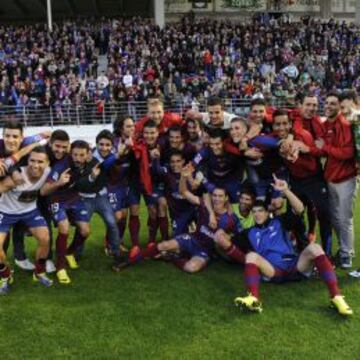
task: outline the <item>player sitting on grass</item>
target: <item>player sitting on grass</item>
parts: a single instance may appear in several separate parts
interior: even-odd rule
[[[199,207],[199,213],[196,230],[194,234],[181,234],[170,240],[159,243],[156,249],[161,252],[179,252],[186,257],[181,258],[177,263],[185,272],[194,273],[200,271],[206,266],[210,259],[214,249],[214,237],[217,230],[221,229],[228,233],[232,233],[240,231],[240,224],[238,218],[233,214],[229,214],[228,195],[224,189],[217,187],[212,191],[211,198],[212,207],[216,217],[216,227],[212,229],[209,225],[209,212],[203,200],[189,191],[187,187],[187,182],[193,172],[191,166],[186,166],[182,171],[179,186],[180,194],[192,204]]]
[[[249,294],[244,297],[237,297],[234,303],[251,311],[262,312],[262,306],[259,299],[259,288],[261,276],[270,281],[280,282],[308,277],[315,265],[321,277],[328,287],[331,299],[331,303],[341,315],[352,315],[352,311],[345,301],[339,290],[335,273],[331,264],[320,245],[313,243],[309,244],[300,254],[297,253],[290,239],[289,233],[299,219],[304,209],[302,202],[289,190],[288,185],[285,181],[278,179],[274,176],[274,189],[282,192],[287,199],[295,214],[288,213],[272,218],[264,202],[256,200],[252,209],[256,225],[238,235],[237,243],[248,252],[245,257],[245,282]]]
[[[239,219],[241,225],[241,229],[248,229],[254,225],[254,218],[251,210],[255,201],[256,196],[254,191],[250,187],[246,188],[244,187],[241,191],[238,204],[232,206],[232,209]],[[226,260],[244,264],[245,260],[245,255],[243,251],[232,241],[232,237],[220,231],[216,233],[215,240],[217,252]]]

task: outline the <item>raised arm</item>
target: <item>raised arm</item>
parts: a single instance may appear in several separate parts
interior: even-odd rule
[[[280,191],[283,193],[283,194],[287,199],[290,205],[294,211],[297,215],[301,215],[302,214],[304,210],[304,206],[301,200],[289,189],[288,184],[285,180],[278,179],[275,175],[273,175],[274,179],[274,183],[272,185],[275,190]]]
[[[22,143],[22,146],[26,146],[36,142],[36,143],[41,141],[42,140],[48,140],[51,136],[52,131],[44,131],[44,132],[31,136],[29,136],[25,137]]]
[[[192,172],[190,167],[186,166],[182,169],[180,181],[179,184],[179,191],[182,196],[191,203],[198,206],[200,205],[200,198],[192,193],[192,192],[188,190],[187,183],[188,180],[191,176]]]
[[[71,178],[70,171],[72,170],[69,168],[62,173],[57,181],[54,181],[46,182],[40,190],[40,194],[43,196],[46,196],[69,183]]]
[[[46,139],[42,139],[42,140],[30,144],[22,148],[17,152],[13,154],[8,158],[5,159],[5,163],[9,158],[9,164],[10,166],[14,166],[20,159],[27,155],[35,148],[39,146],[43,146],[46,145],[47,141]],[[13,163],[10,162],[12,161]]]

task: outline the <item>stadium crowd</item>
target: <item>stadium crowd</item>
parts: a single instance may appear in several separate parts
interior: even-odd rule
[[[316,94],[322,102],[327,91],[338,89],[360,89],[359,58],[360,29],[358,25],[311,19],[295,22],[286,16],[277,19],[269,17],[256,17],[248,23],[200,19],[188,16],[176,23],[167,24],[163,30],[154,25],[151,20],[138,18],[71,21],[55,24],[52,34],[47,33],[45,25],[0,26],[0,105],[16,105],[20,112],[23,106],[34,107],[41,105],[52,106],[60,112],[63,107],[89,102],[98,104],[101,110],[105,102],[122,101],[142,101],[156,95],[171,104],[195,105],[212,96],[218,96],[235,100],[274,97],[294,105],[296,91],[308,90]],[[108,56],[107,70],[98,74],[98,54]]]
[[[3,138],[0,142],[0,176],[0,295],[8,294],[14,277],[6,255],[12,230],[15,264],[25,270],[33,271],[33,280],[47,287],[54,284],[48,273],[55,272],[59,285],[71,284],[70,270],[77,269],[82,256],[86,256],[85,242],[90,233],[91,216],[97,211],[105,223],[104,248],[113,261],[112,270],[117,271],[131,271],[131,267],[145,258],[165,259],[189,274],[203,270],[215,256],[237,263],[243,268],[248,296],[235,298],[235,303],[251,311],[262,312],[259,290],[260,280],[282,282],[309,277],[314,269],[327,286],[332,304],[341,315],[353,314],[339,289],[333,265],[350,270],[354,253],[353,207],[355,202],[357,174],[355,143],[359,147],[359,136],[353,136],[351,122],[360,107],[356,94],[351,92],[338,93],[331,91],[325,97],[325,122],[318,115],[318,96],[310,92],[299,94],[297,108],[290,110],[270,108],[263,99],[253,99],[247,119],[224,111],[222,100],[218,97],[209,98],[207,112],[189,111],[183,119],[179,114],[164,111],[163,102],[158,98],[149,98],[147,115],[139,120],[125,115],[115,121],[113,131],[103,130],[97,135],[93,149],[83,139],[70,142],[69,136],[63,129],[24,138],[22,124],[11,119],[3,125]],[[24,236],[28,230],[38,241],[35,263],[29,261],[24,248]],[[147,224],[140,224],[139,216],[141,195],[149,212]],[[148,227],[148,242],[139,239],[140,226]],[[129,229],[131,248],[127,249],[124,243],[124,230]],[[337,237],[337,254],[333,253],[332,235],[333,229]],[[315,225],[319,222],[321,246],[316,241]],[[75,227],[74,239],[68,244],[71,226]],[[360,278],[360,270],[354,270],[351,274]],[[162,242],[156,242],[158,229]],[[305,226],[304,211],[309,218]],[[53,228],[58,229],[53,240]]]

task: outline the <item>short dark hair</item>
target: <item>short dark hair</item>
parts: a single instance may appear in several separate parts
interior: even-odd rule
[[[212,193],[216,190],[220,190],[223,191],[226,196],[230,196],[229,195],[226,189],[226,188],[219,186],[215,186],[212,191],[211,193]]]
[[[213,128],[210,127],[206,125],[204,125],[202,130],[203,130],[204,133],[209,134],[211,133],[209,132],[211,132]]]
[[[67,132],[63,130],[59,129],[52,132],[50,139],[50,143],[52,143],[56,141],[65,141],[69,142],[70,140],[70,138]]]
[[[181,133],[183,132],[183,128],[179,125],[175,125],[171,126],[168,130],[168,133],[173,132],[181,132]]]
[[[342,102],[344,100],[350,100],[354,102],[358,101],[357,100],[357,94],[356,92],[351,90],[347,90],[347,91],[342,92],[340,96],[340,101]]]
[[[71,151],[76,148],[80,149],[84,149],[88,151],[90,151],[90,146],[86,141],[80,140],[76,140],[71,143]]]
[[[333,97],[337,98],[340,103],[341,99],[341,96],[339,92],[337,91],[329,91],[331,92],[327,93],[325,98],[332,97]]]
[[[209,129],[208,133],[210,138],[221,138],[222,140],[225,139],[226,135],[224,131],[224,130],[217,128],[213,128],[215,129]]]
[[[301,92],[297,95],[296,99],[300,104],[304,104],[303,103],[306,97],[315,98],[317,99],[318,98],[316,94],[312,92],[306,91],[305,92]]]
[[[243,187],[240,192],[239,197],[242,195],[247,195],[251,197],[254,202],[256,198],[256,194],[253,188],[249,186],[245,186],[247,187]]]
[[[185,159],[184,156],[183,152],[181,150],[173,149],[175,150],[171,150],[169,158],[171,159],[174,156],[179,156],[183,159]]]
[[[30,154],[34,152],[35,153],[39,153],[47,155],[45,156],[48,157],[48,153],[45,146],[38,146],[33,149],[32,150]]]
[[[114,138],[112,133],[109,131],[110,130],[104,129],[97,134],[96,139],[96,144],[98,144],[101,139],[106,139],[110,141],[113,143]]]
[[[250,106],[252,108],[257,105],[266,106],[266,101],[264,99],[260,98],[256,98],[252,100]]]
[[[267,212],[268,210],[268,209],[265,201],[263,200],[256,199],[253,204],[252,207],[252,208],[259,207],[264,208]]]
[[[146,121],[143,127],[146,128],[158,128],[158,126],[154,120],[150,119],[147,121]]]
[[[3,131],[5,131],[5,129],[20,130],[21,134],[23,134],[23,126],[21,122],[17,120],[13,119],[11,119],[6,121],[5,122],[3,127]]]
[[[278,109],[276,110],[275,110],[272,116],[273,120],[274,119],[279,116],[287,116],[291,121],[289,114],[289,112],[285,109]]]
[[[221,105],[219,106],[223,107],[223,102],[221,98],[216,96],[212,96],[212,98],[211,96],[207,102],[207,106],[209,107],[210,106],[214,106]]]

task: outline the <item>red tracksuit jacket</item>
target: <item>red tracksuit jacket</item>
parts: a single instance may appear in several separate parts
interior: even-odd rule
[[[324,176],[327,181],[335,183],[339,183],[356,176],[356,171],[355,148],[351,128],[351,124],[347,121],[343,115],[339,114],[335,120],[331,122],[328,119],[324,124],[325,133],[324,138],[325,144],[321,150],[321,154],[327,157],[327,161],[325,167]]]

